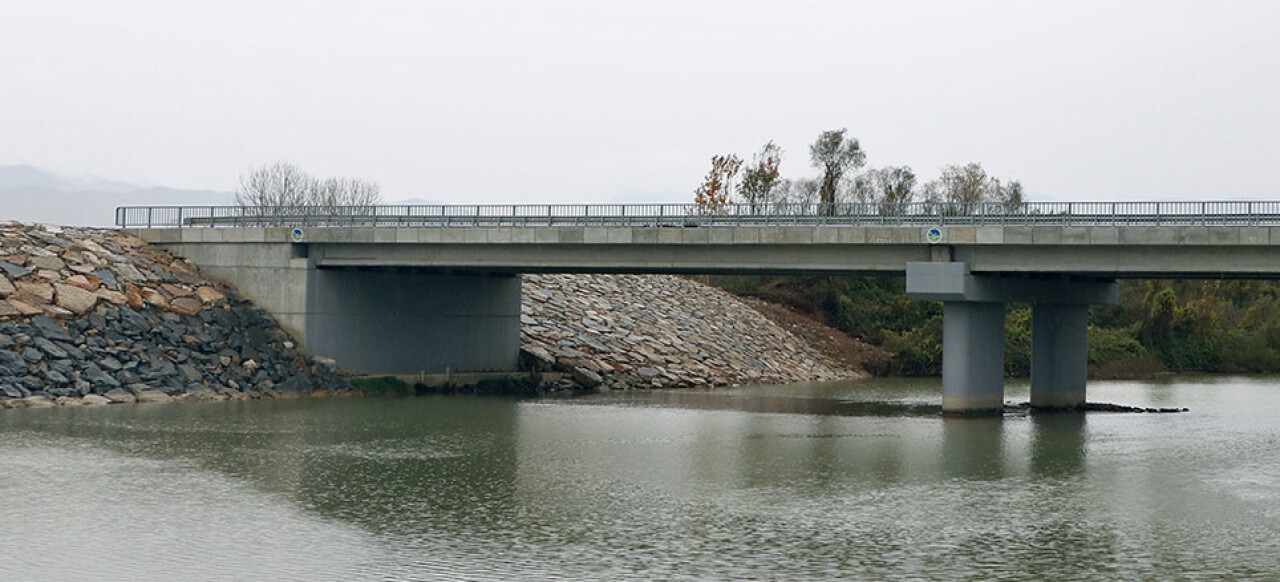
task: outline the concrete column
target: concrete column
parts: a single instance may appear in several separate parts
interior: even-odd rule
[[[943,413],[965,414],[999,413],[1003,408],[1004,350],[1005,312],[1004,303],[964,302],[944,301],[943,340]]]
[[[1082,405],[1086,397],[1087,355],[1087,333],[1088,307],[1084,305],[1043,303],[1032,305],[1032,341],[1030,405],[1034,408],[1070,408]]]

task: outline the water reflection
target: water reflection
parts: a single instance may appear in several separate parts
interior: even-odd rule
[[[1039,477],[1068,477],[1080,474],[1085,468],[1086,430],[1086,414],[1073,412],[1053,412],[1030,415],[1033,426],[1030,455],[1032,473]]]
[[[998,417],[944,417],[940,419],[943,428],[942,469],[949,477],[984,480],[998,479],[1005,476],[1004,449],[1004,418]]]

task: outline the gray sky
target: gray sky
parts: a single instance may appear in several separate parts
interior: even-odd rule
[[[1022,179],[1032,200],[1280,198],[1280,2],[1069,1],[909,2],[790,1],[661,2],[329,1],[222,0],[218,2],[13,0],[0,5],[0,165],[26,163],[62,172],[87,173],[148,185],[233,190],[240,172],[263,162],[287,158],[316,175],[344,175],[377,181],[388,199],[421,198],[455,203],[689,201],[713,154],[735,152],[746,159],[769,139],[785,148],[787,177],[809,177],[808,146],[821,130],[845,127],[862,142],[870,165],[910,165],[927,181],[945,164],[978,161],[997,177]]]

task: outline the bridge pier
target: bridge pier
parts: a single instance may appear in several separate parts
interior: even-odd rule
[[[1032,305],[1032,347],[1030,405],[1034,408],[1073,408],[1085,404],[1087,368],[1087,332],[1088,310],[1087,305],[1042,303]]]
[[[944,303],[943,336],[944,355],[942,364],[943,378],[943,411],[975,412],[1001,410],[1003,406],[1005,307],[1004,303],[968,302],[949,301]]]
[[[1118,285],[1114,280],[1038,279],[972,275],[964,262],[939,262],[935,263],[907,263],[907,292],[909,298],[920,300],[939,300],[944,302],[943,341],[943,412],[947,414],[996,414],[1003,409],[1005,303],[1011,302],[1032,303],[1032,371],[1031,406],[1037,408],[1069,408],[1084,404],[1087,367],[1087,305],[1118,302]]]

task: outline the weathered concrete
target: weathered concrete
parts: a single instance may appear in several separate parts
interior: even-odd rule
[[[1280,228],[1229,226],[1105,227],[943,226],[941,244],[929,245],[922,227],[852,226],[665,228],[631,226],[579,227],[538,228],[306,228],[304,238],[318,267],[377,267],[398,266],[443,269],[482,269],[518,272],[747,273],[778,272],[839,272],[902,273],[907,262],[930,260],[932,249],[945,248],[954,260],[967,263],[972,273],[1052,273],[1113,278],[1172,277],[1280,277]],[[268,243],[288,247],[289,228],[240,228],[135,229],[128,231],[149,241],[174,249],[213,244],[250,245]]]
[[[1004,350],[1005,310],[1002,303],[948,302],[944,304],[943,325],[943,413],[997,413],[1003,409]]]
[[[1088,309],[1087,305],[1035,304],[1032,308],[1032,344],[1030,405],[1034,408],[1069,408],[1085,404],[1087,371],[1087,337]]]
[[[309,269],[306,290],[306,347],[313,353],[335,359],[343,370],[359,374],[440,374],[453,371],[479,372],[515,370],[520,347],[520,280],[518,276],[448,275],[412,272],[323,270]]]

